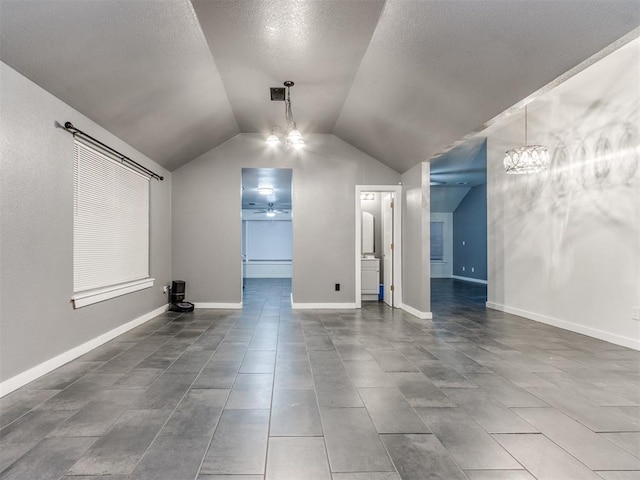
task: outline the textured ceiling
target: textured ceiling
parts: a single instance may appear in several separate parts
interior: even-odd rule
[[[334,131],[341,138],[401,172],[441,151],[470,132],[479,129],[489,120],[636,27],[640,20],[640,3],[608,1],[504,1],[420,1],[398,0],[388,1],[352,86]]]
[[[486,183],[486,138],[477,136],[460,144],[434,159],[430,163],[430,178],[433,186],[465,186],[472,187]]]
[[[403,0],[371,1],[325,0],[175,0],[149,1],[125,0],[0,0],[0,59],[171,171],[241,132],[269,132],[271,124],[284,124],[283,103],[269,101],[269,88],[290,79],[296,83],[291,92],[295,119],[303,133],[333,133],[399,172],[428,159],[637,27],[640,22],[640,3],[636,0],[520,0],[420,1]]]
[[[432,212],[454,212],[471,188],[486,183],[486,137],[477,136],[458,145],[442,155],[430,161],[430,178],[431,182],[430,193],[430,208]]]
[[[4,62],[162,165],[171,170],[189,161],[235,135],[239,130],[218,71],[190,5],[182,1],[117,1],[113,0],[15,1],[0,0],[0,59]]]
[[[269,132],[273,124],[284,126],[284,103],[270,101],[269,87],[281,87],[286,79],[296,83],[291,92],[294,116],[298,127],[304,132],[331,133],[375,28],[383,5],[383,1],[306,1],[296,2],[286,1],[226,0],[220,1],[196,0],[192,2],[219,71],[241,132]]]

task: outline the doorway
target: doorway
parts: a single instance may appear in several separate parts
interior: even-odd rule
[[[486,291],[487,279],[487,179],[486,175],[487,149],[486,138],[478,137],[460,144],[436,159],[430,162],[430,239],[432,299],[438,298],[438,294],[445,288],[456,289],[457,295],[468,292],[470,301],[474,301]]]
[[[402,187],[394,185],[357,185],[356,190],[355,213],[356,224],[355,261],[355,284],[356,308],[362,308],[362,302],[381,300],[391,307],[402,307],[402,278],[401,245],[402,220],[400,204]],[[380,284],[383,290],[380,296]]]
[[[293,267],[293,226],[292,203],[292,169],[284,168],[242,168],[242,261],[243,295],[248,279],[278,279],[291,282]]]

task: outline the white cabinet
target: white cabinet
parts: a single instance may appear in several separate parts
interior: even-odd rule
[[[365,258],[361,260],[361,288],[362,300],[378,300],[380,279],[380,260],[377,258]]]

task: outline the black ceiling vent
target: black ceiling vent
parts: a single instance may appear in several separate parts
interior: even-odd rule
[[[271,101],[284,101],[285,99],[285,88],[281,87],[271,87],[270,90],[271,97]]]

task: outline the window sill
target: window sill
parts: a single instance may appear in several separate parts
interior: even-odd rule
[[[102,288],[76,293],[71,298],[75,309],[79,308],[120,296],[137,291],[152,287],[154,283],[154,278],[147,278],[145,279],[139,280]]]

